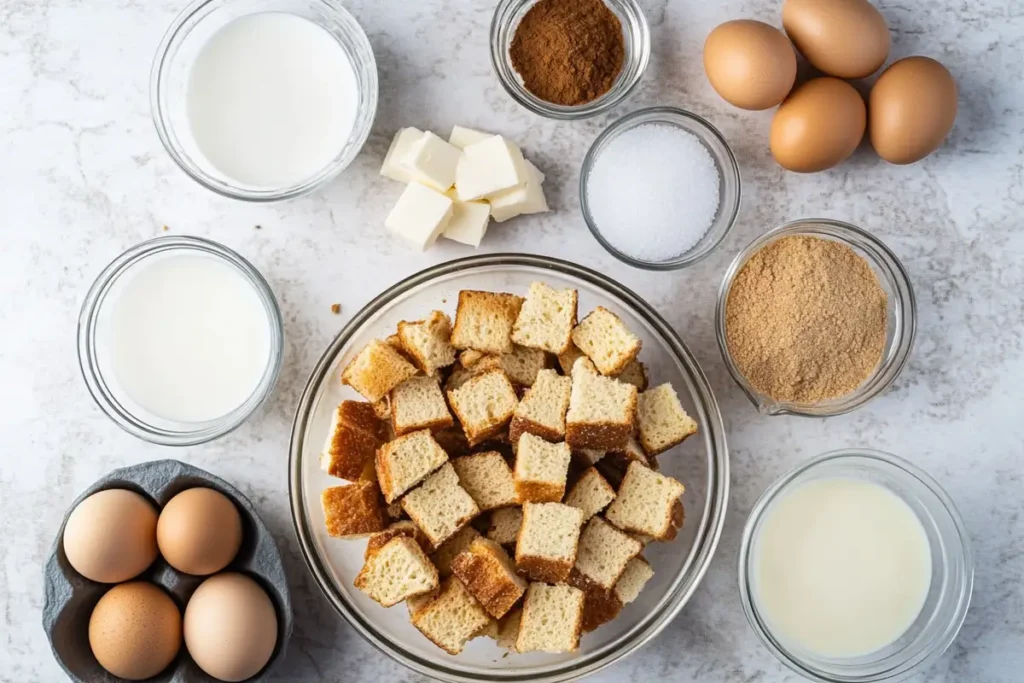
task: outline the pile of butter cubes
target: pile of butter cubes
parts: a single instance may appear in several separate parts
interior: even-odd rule
[[[503,137],[455,125],[448,142],[431,132],[409,127],[399,130],[391,144],[380,174],[408,185],[385,221],[385,227],[421,249],[431,246],[441,236],[477,248],[486,232],[491,219],[501,222],[519,215],[549,211],[542,187],[545,177],[532,163],[524,158],[518,146]]]

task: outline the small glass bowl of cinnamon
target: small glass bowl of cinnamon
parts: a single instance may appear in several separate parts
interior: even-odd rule
[[[737,255],[726,271],[719,290],[716,311],[716,335],[721,354],[731,375],[760,413],[770,415],[794,415],[820,417],[839,415],[856,410],[884,392],[894,382],[908,360],[916,333],[916,300],[908,274],[894,253],[874,235],[853,225],[830,219],[802,219],[775,228],[761,235]],[[885,296],[885,337],[879,360],[870,373],[853,388],[842,395],[809,402],[774,398],[743,374],[742,364],[729,345],[728,312],[731,292],[739,274],[752,257],[766,247],[789,237],[808,237],[832,241],[847,247],[864,260],[876,276]]]
[[[586,4],[571,0],[500,0],[493,16],[490,33],[491,61],[500,82],[508,94],[523,107],[544,117],[560,120],[573,120],[591,117],[608,110],[624,101],[640,82],[649,62],[651,49],[650,31],[644,12],[637,0],[587,0]],[[598,53],[598,70],[620,60],[617,52],[621,47],[621,67],[608,83],[580,84],[578,89],[557,82],[568,75],[549,68],[551,55],[537,54],[527,55],[535,62],[537,76],[556,81],[543,84],[557,90],[562,85],[560,95],[565,95],[565,105],[541,97],[530,89],[515,64],[513,45],[519,28],[542,31],[549,27],[523,23],[528,12],[541,2],[554,5],[552,14],[578,12],[589,5],[603,5],[616,19],[621,28],[621,46],[617,39],[608,54]],[[598,30],[601,22],[584,22],[591,31]],[[583,39],[600,40],[608,36],[590,34]],[[603,15],[605,10],[597,6],[596,10]],[[546,43],[541,35],[536,43]],[[559,31],[560,40],[566,34]],[[582,22],[571,22],[576,27]]]

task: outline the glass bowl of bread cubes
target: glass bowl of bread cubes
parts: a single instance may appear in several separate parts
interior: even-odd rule
[[[419,673],[450,681],[570,680],[580,678],[625,657],[658,634],[683,608],[707,570],[722,530],[728,494],[728,456],[720,413],[707,381],[688,349],[663,319],[638,296],[603,275],[573,264],[535,255],[499,254],[476,256],[435,266],[393,286],[364,307],[331,343],[311,375],[295,416],[290,454],[290,499],[303,557],[325,596],[354,629],[386,654]]]

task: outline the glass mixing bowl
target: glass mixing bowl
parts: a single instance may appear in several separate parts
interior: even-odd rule
[[[722,419],[708,383],[692,354],[660,315],[635,294],[601,274],[570,263],[546,257],[513,254],[475,256],[435,266],[394,285],[364,307],[328,346],[309,378],[295,415],[290,451],[290,496],[294,523],[303,555],[315,580],[335,609],[366,639],[395,660],[424,675],[451,681],[565,681],[586,676],[629,655],[658,634],[682,609],[707,571],[723,527],[729,486],[729,463]],[[342,483],[321,471],[318,459],[330,426],[332,413],[341,400],[361,398],[339,380],[341,370],[370,339],[390,336],[399,321],[420,319],[435,308],[453,314],[460,289],[525,292],[531,282],[540,280],[556,288],[577,288],[581,313],[602,305],[617,313],[644,344],[640,359],[648,365],[652,383],[671,382],[688,412],[699,423],[699,433],[658,458],[661,470],[685,483],[686,522],[675,542],[650,544],[643,553],[656,572],[639,597],[614,620],[584,637],[575,653],[511,655],[486,638],[473,639],[459,656],[450,656],[432,644],[411,625],[406,608],[384,609],[352,586],[363,561],[364,541],[345,541],[327,537],[320,500],[322,489]]]

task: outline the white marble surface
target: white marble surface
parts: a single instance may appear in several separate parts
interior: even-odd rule
[[[181,3],[174,0],[0,0],[0,540],[0,682],[59,681],[60,677],[40,625],[41,566],[69,500],[111,468],[154,458],[179,457],[231,480],[260,507],[288,557],[295,594],[296,632],[280,681],[418,680],[356,637],[315,591],[299,558],[288,510],[285,469],[290,421],[297,395],[324,345],[362,304],[394,281],[428,265],[469,253],[451,242],[419,255],[384,233],[382,219],[401,188],[375,175],[392,132],[403,124],[444,131],[456,122],[498,131],[515,137],[548,175],[549,197],[557,213],[493,227],[484,247],[489,251],[521,250],[571,258],[608,273],[644,295],[679,330],[705,368],[725,414],[732,454],[733,490],[727,527],[712,569],[690,604],[655,642],[594,680],[795,681],[758,642],[742,616],[734,576],[740,530],[753,501],[772,479],[806,457],[841,446],[862,445],[902,454],[927,469],[950,490],[970,530],[978,563],[974,600],[960,639],[922,681],[1012,683],[1024,672],[1024,493],[1022,477],[1024,284],[1024,112],[1024,13],[1014,0],[880,0],[894,35],[894,57],[922,52],[948,64],[960,85],[960,114],[949,143],[925,162],[909,167],[886,166],[864,150],[838,169],[809,177],[783,173],[766,152],[769,115],[733,111],[710,92],[699,65],[702,39],[719,21],[748,15],[778,24],[778,1],[647,0],[655,48],[649,70],[637,94],[615,113],[582,123],[554,123],[528,114],[509,99],[494,79],[488,59],[487,31],[494,3],[486,0],[359,0],[346,3],[366,28],[380,65],[381,103],[372,137],[354,164],[330,186],[309,197],[280,206],[252,206],[221,199],[191,183],[165,155],[149,119],[148,80],[152,51]],[[84,292],[104,264],[136,241],[172,233],[211,236],[248,256],[272,282],[285,311],[288,342],[282,381],[268,407],[235,434],[207,446],[175,450],[145,444],[119,430],[91,403],[75,361],[75,323]],[[919,339],[909,365],[892,390],[854,415],[819,421],[758,416],[732,383],[721,362],[712,331],[713,302],[722,271],[736,251],[769,226],[807,215],[835,217],[864,226],[882,237],[904,261],[916,288],[920,310]],[[577,199],[577,169],[592,138],[616,116],[651,103],[684,106],[712,119],[735,148],[745,180],[743,209],[735,230],[711,258],[684,273],[654,274],[631,270],[603,253],[581,223]]]

